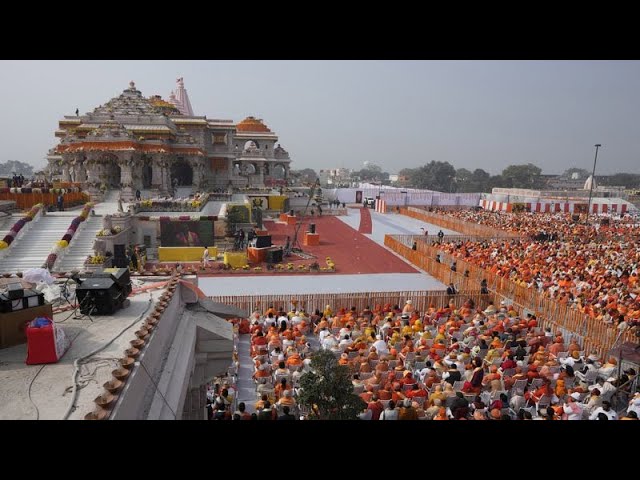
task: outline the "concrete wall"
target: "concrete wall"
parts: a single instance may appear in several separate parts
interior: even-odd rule
[[[195,300],[193,292],[180,285],[176,291],[136,363],[128,380],[115,405],[110,419],[123,420],[164,419],[182,419],[183,413],[190,419],[198,418],[202,400],[197,393],[203,391],[202,387],[214,377],[223,374],[232,362],[233,340],[233,330],[231,324],[209,313],[185,310],[186,302]]]

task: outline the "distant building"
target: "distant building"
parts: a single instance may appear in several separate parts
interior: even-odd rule
[[[336,187],[342,185],[350,185],[352,178],[351,178],[353,171],[349,169],[345,168],[338,168],[334,169],[320,170],[319,173],[320,184],[325,187],[329,186]]]

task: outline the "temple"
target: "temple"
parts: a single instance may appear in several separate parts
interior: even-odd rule
[[[61,120],[55,134],[60,140],[59,144],[49,151],[47,158],[51,175],[60,175],[61,180],[81,183],[90,193],[98,195],[101,190],[116,188],[122,190],[122,198],[127,201],[133,198],[136,190],[146,190],[155,195],[172,195],[177,187],[191,187],[192,191],[226,190],[233,187],[286,185],[291,162],[288,152],[277,143],[279,137],[260,119],[250,116],[236,124],[233,120],[210,119],[195,115],[182,78],[178,78],[176,89],[167,102],[158,95],[145,98],[132,81],[122,94],[84,115],[68,116]]]

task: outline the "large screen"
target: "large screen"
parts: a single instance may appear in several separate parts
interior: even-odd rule
[[[160,222],[161,230],[161,245],[165,247],[202,247],[214,245],[214,222],[210,220],[202,220],[198,221],[164,221]]]

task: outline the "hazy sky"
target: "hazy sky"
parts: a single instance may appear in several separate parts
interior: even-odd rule
[[[46,151],[57,143],[54,134],[58,120],[79,108],[82,114],[120,94],[132,79],[145,96],[159,93],[166,99],[178,76],[183,76],[195,114],[238,121],[249,115],[258,116],[279,136],[281,145],[291,153],[293,168],[361,168],[365,160],[375,163],[392,174],[405,167],[417,167],[433,160],[448,161],[457,168],[482,168],[494,174],[511,164],[534,163],[543,169],[543,173],[559,173],[573,166],[592,170],[595,143],[604,145],[599,151],[597,173],[640,172],[640,61],[0,61],[0,91],[4,92],[0,120],[2,147],[0,161],[18,160],[44,166]]]

